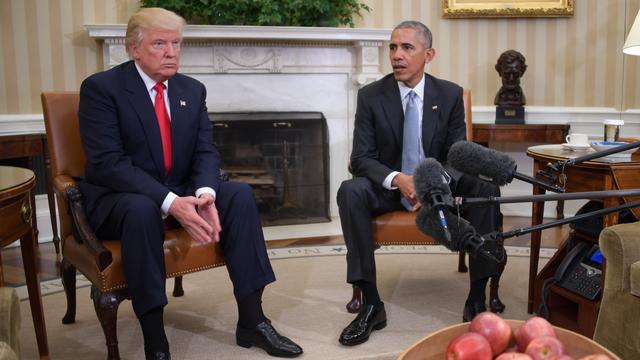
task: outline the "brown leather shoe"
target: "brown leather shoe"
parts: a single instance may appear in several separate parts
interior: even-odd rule
[[[384,305],[377,306],[371,305],[365,305],[357,316],[342,332],[339,338],[339,341],[342,345],[349,346],[357,345],[365,342],[369,339],[370,333],[374,330],[379,330],[384,328],[387,324],[386,313]]]
[[[255,329],[246,329],[238,326],[236,330],[236,341],[239,346],[249,348],[254,345],[263,349],[270,355],[277,357],[281,357],[292,358],[300,355],[304,352],[301,347],[288,338],[279,334],[273,327],[269,321],[265,321],[257,325]]]

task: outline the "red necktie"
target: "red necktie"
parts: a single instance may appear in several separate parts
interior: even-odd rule
[[[160,82],[153,87],[156,91],[155,104],[155,110],[161,135],[165,169],[167,175],[170,171],[172,162],[172,150],[170,120],[165,104],[164,91],[165,85]]]

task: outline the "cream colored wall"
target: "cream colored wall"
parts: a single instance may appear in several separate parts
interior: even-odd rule
[[[364,0],[373,10],[357,21],[357,27],[391,28],[403,19],[421,20],[433,30],[437,57],[427,70],[438,77],[447,78],[473,90],[474,105],[491,105],[501,82],[493,67],[500,53],[508,49],[518,50],[527,58],[528,69],[521,82],[529,105],[640,109],[640,69],[637,57],[623,56],[621,49],[626,34],[640,5],[640,0],[577,0],[575,16],[568,18],[496,19],[441,19],[439,0]],[[138,7],[138,0],[0,0],[0,38],[2,45],[0,56],[0,114],[20,114],[41,113],[39,93],[43,90],[76,90],[85,77],[101,68],[101,47],[87,36],[83,24],[124,23]],[[389,70],[385,57],[385,71]]]

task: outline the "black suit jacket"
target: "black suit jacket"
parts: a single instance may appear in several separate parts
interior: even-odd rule
[[[113,197],[103,198],[106,193],[135,193],[147,196],[160,206],[168,193],[172,191],[180,196],[193,194],[195,189],[206,186],[219,190],[219,155],[213,144],[211,127],[206,107],[206,91],[204,85],[192,78],[178,74],[169,79],[168,92],[170,108],[173,158],[171,171],[167,176],[164,169],[161,138],[153,104],[142,80],[132,60],[106,71],[91,76],[82,83],[80,92],[79,116],[81,137],[87,160],[84,180],[79,183],[85,199],[85,204],[94,228],[100,225],[117,200]]]
[[[354,175],[368,177],[375,185],[380,186],[386,177],[393,171],[401,171],[404,114],[398,85],[392,73],[383,78],[362,88],[358,92],[353,144],[350,164]],[[436,78],[426,73],[423,100],[422,137],[425,156],[434,158],[444,163],[450,147],[455,142],[466,139],[465,114],[461,87],[451,82]]]

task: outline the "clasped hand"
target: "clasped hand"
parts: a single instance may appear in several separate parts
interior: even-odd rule
[[[398,173],[392,180],[392,185],[399,188],[401,193],[409,202],[412,206],[411,211],[416,211],[420,209],[421,205],[417,197],[413,180],[413,176],[407,175],[402,173]]]
[[[170,207],[169,212],[182,226],[193,239],[200,243],[204,243],[219,242],[221,227],[218,214],[213,197],[209,194],[204,194],[198,198],[191,196],[179,197],[174,200]]]

